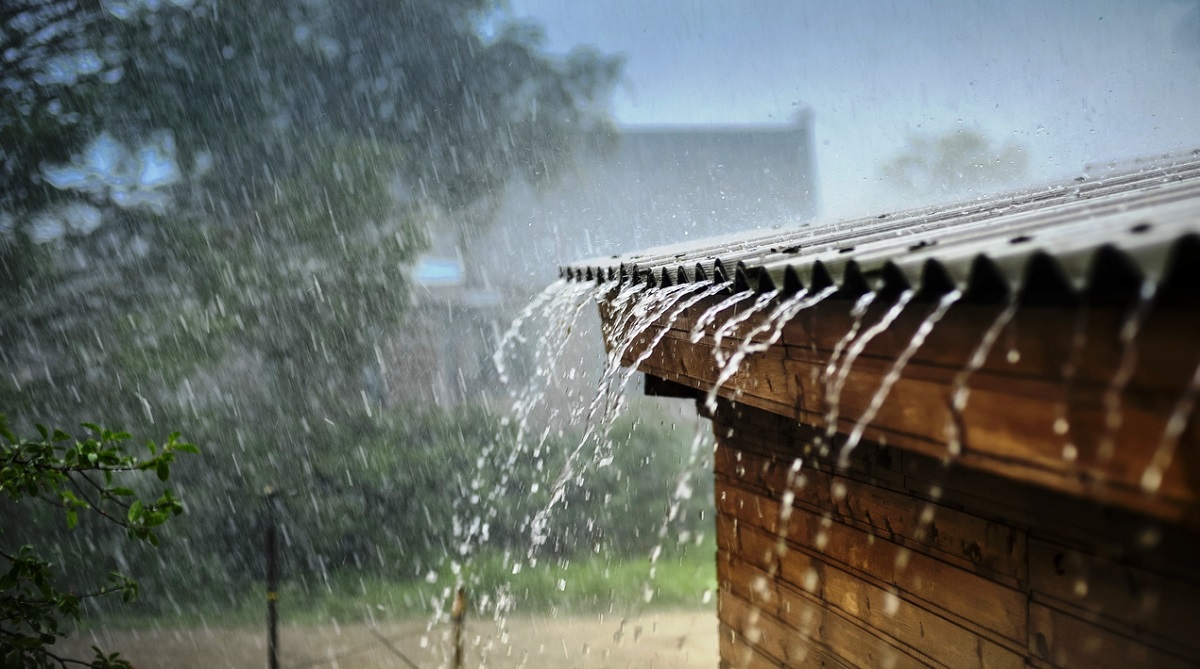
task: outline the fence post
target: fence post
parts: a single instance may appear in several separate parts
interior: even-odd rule
[[[454,638],[454,660],[453,665],[454,669],[462,669],[464,658],[464,627],[467,605],[466,591],[464,587],[459,587],[456,592],[451,614]]]
[[[267,512],[266,516],[267,522],[265,542],[266,572],[266,585],[268,636],[268,663],[269,669],[279,669],[278,652],[278,615],[277,611],[278,591],[278,555],[277,546],[276,507],[277,492],[270,486],[266,486],[264,490]]]

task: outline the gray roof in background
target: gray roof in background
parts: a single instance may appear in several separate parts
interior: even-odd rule
[[[801,115],[788,125],[625,128],[621,130],[612,149],[584,156],[558,183],[543,192],[509,191],[479,247],[487,250],[480,261],[502,263],[488,274],[494,277],[512,275],[515,267],[524,266],[550,280],[554,274],[544,259],[628,252],[681,239],[699,238],[745,230],[749,223],[762,226],[794,225],[815,215],[817,204],[810,115]],[[515,276],[519,283],[528,284],[529,276]]]
[[[1086,295],[1092,300],[1130,297],[1146,279],[1160,284],[1159,298],[1190,295],[1200,286],[1200,159],[1199,151],[1174,163],[982,200],[781,231],[736,235],[575,262],[560,269],[561,275],[576,280],[649,282],[656,285],[732,278],[740,289],[820,290],[833,285],[849,297],[868,291],[897,292],[913,287],[921,298],[939,295],[958,287],[968,300],[995,301],[1017,290],[1023,302],[1070,302]]]

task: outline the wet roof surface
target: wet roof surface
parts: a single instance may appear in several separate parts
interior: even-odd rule
[[[635,281],[656,285],[732,279],[738,289],[823,290],[833,285],[849,297],[869,291],[888,292],[917,291],[917,297],[933,297],[959,288],[970,301],[999,301],[1015,292],[1023,302],[1103,301],[1137,295],[1148,280],[1157,286],[1158,299],[1195,299],[1200,289],[1200,152],[1194,152],[1188,159],[1129,172],[981,200],[825,224],[707,239],[625,255],[577,261],[561,268],[563,277],[581,281]]]

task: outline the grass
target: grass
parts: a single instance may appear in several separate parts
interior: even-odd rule
[[[285,581],[279,591],[279,612],[281,623],[291,625],[346,623],[426,617],[448,610],[453,590],[460,577],[467,588],[474,615],[490,615],[500,601],[511,604],[514,614],[577,614],[609,612],[627,614],[660,609],[700,608],[711,603],[716,588],[715,547],[711,539],[700,544],[666,551],[652,568],[648,557],[627,558],[599,555],[580,558],[553,558],[515,568],[513,557],[490,552],[455,567],[450,565],[424,580],[410,581],[393,580],[374,575],[340,572],[327,577]],[[237,593],[205,598],[178,594],[169,601],[186,600],[193,604],[163,607],[175,610],[165,613],[126,613],[118,609],[84,616],[109,628],[185,628],[201,626],[231,627],[262,625],[265,615],[264,584],[257,582]]]

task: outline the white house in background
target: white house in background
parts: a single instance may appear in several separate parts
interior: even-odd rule
[[[610,150],[582,157],[554,186],[539,193],[527,185],[514,185],[502,193],[488,223],[463,226],[465,232],[446,220],[430,221],[431,249],[419,259],[413,273],[417,304],[414,316],[382,354],[388,372],[380,385],[380,400],[390,404],[416,400],[455,403],[496,386],[490,355],[498,336],[521,305],[555,279],[554,268],[577,258],[626,252],[646,247],[733,232],[799,225],[816,215],[818,206],[811,115],[805,112],[786,125],[769,125],[623,128]]]
[[[535,292],[554,278],[551,269],[572,259],[618,253],[695,238],[762,228],[794,226],[814,217],[818,207],[811,113],[803,112],[787,125],[661,126],[624,128],[609,152],[582,159],[556,186],[540,194],[527,187],[513,187],[506,193],[495,220],[471,251],[491,276],[491,282],[517,294]]]

